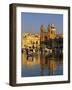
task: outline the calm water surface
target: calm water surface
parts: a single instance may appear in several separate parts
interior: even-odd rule
[[[59,57],[55,58],[53,57],[49,57],[46,55],[40,54],[36,55],[33,57],[27,57],[27,56],[24,52],[22,55],[22,62],[21,75],[23,77],[27,77],[40,76],[46,76],[59,75],[63,75],[63,59],[61,58],[57,58]]]

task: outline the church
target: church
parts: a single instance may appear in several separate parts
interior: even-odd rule
[[[53,49],[51,48],[63,48],[63,34],[61,33],[62,34],[57,33],[56,26],[53,24],[49,24],[47,29],[43,26],[45,25],[41,25],[40,30],[40,45],[43,49],[45,47]]]

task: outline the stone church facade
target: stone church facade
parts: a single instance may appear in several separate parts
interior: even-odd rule
[[[55,39],[56,37],[56,28],[54,24],[49,24],[46,32],[44,25],[41,25],[40,30],[40,40],[43,41],[51,39]]]

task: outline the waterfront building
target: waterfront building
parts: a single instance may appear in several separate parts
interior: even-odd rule
[[[49,24],[47,29],[46,27],[45,29],[44,25],[41,25],[39,33],[31,33],[27,32],[29,33],[25,32],[27,33],[23,32],[22,33],[21,46],[23,48],[33,48],[31,49],[35,48],[40,49],[40,48],[45,49],[45,48],[50,49],[56,49],[57,48],[62,49],[63,47],[63,34],[62,33],[58,33],[55,25],[53,24]]]
[[[54,24],[49,24],[47,29],[43,26],[45,25],[41,25],[40,30],[40,44],[41,48],[45,48],[52,49],[58,48],[60,48],[58,49],[63,48],[63,34],[57,32],[56,27]]]
[[[43,41],[56,38],[56,28],[54,24],[49,24],[47,30],[46,32],[46,30],[44,26],[45,25],[41,25],[40,30],[40,41]]]
[[[36,33],[22,33],[22,41],[21,42],[22,48],[39,48],[40,46],[40,35]]]

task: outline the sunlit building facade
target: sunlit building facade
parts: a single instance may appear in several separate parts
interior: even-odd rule
[[[43,26],[45,25],[41,25],[39,33],[27,33],[23,32],[22,35],[21,44],[22,48],[39,48],[43,46],[43,44],[46,45],[46,43],[49,49],[49,46],[54,46],[52,47],[56,48],[58,44],[61,45],[60,47],[64,46],[63,45],[63,34],[61,33],[57,33],[56,26],[53,24],[49,24],[47,29]],[[53,44],[55,45],[52,45]]]
[[[57,47],[62,48],[63,48],[63,34],[62,33],[58,33],[56,29],[56,26],[53,24],[49,24],[47,29],[43,26],[45,25],[41,25],[40,30],[40,45],[42,48],[46,47],[51,49],[54,48],[59,48]]]
[[[51,39],[59,38],[59,37],[63,38],[63,34],[58,34],[56,28],[57,27],[53,24],[49,24],[47,29],[43,26],[45,25],[41,25],[40,30],[40,41],[43,41]]]
[[[40,46],[40,34],[28,33],[22,33],[22,43],[21,41],[22,48],[39,48]]]

